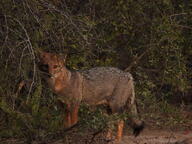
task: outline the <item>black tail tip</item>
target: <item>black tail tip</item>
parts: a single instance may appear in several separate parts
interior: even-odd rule
[[[133,131],[133,135],[136,137],[142,132],[145,126],[144,122],[143,122],[139,125],[135,126]]]

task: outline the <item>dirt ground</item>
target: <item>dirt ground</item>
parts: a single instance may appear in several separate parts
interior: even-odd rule
[[[129,133],[130,134],[124,134],[122,141],[121,140],[120,144],[192,144],[192,129],[190,132],[189,130],[185,131],[178,131],[164,130],[150,129],[146,129],[137,137],[136,138]],[[30,143],[33,144],[112,144],[105,141],[104,142],[103,135],[104,134],[100,134],[95,137],[92,139],[91,133],[76,135],[78,133],[75,133],[75,135],[73,134],[69,137],[62,138],[49,141],[35,141]],[[26,142],[14,139],[11,139],[7,140],[0,140],[0,144],[28,144]]]
[[[192,131],[178,131],[160,130],[153,130],[145,129],[141,135],[135,138],[135,137],[130,134],[126,134],[124,135],[122,141],[119,143],[122,144],[192,144]],[[84,137],[83,139],[79,137],[79,141],[78,138],[77,136],[76,139],[74,142],[71,143],[82,144],[112,144],[114,143],[109,143],[105,141],[104,142],[100,135],[93,141],[86,139],[89,137]],[[64,140],[59,140],[48,144],[63,144],[67,142],[65,141],[64,143]]]
[[[153,130],[145,129],[142,134],[136,138],[131,135],[126,135],[124,136],[122,141],[121,144],[192,144],[192,131],[180,131],[162,130]]]
[[[188,131],[177,131],[165,130],[149,129],[145,129],[139,136],[135,138],[129,131],[129,134],[124,134],[122,141],[121,140],[120,144],[192,144],[192,131],[186,130]],[[109,143],[103,140],[103,136],[99,135],[96,137],[95,137],[93,141],[91,141],[91,137],[87,136],[80,137],[82,136],[77,136],[72,143],[75,144],[112,144],[114,143]],[[64,144],[64,142],[63,140],[59,140],[52,143],[49,144]]]

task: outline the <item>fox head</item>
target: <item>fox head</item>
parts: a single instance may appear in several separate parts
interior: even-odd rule
[[[62,57],[56,54],[45,52],[40,52],[39,55],[40,62],[39,63],[39,69],[44,72],[48,74],[51,78],[51,76],[55,76],[59,71],[60,73],[62,69],[65,65],[65,59],[64,57],[64,61]]]

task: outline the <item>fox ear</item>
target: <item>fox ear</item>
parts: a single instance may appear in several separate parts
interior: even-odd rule
[[[39,54],[38,55],[43,53],[43,51],[39,49],[38,48],[35,52],[37,53],[35,54]]]
[[[58,54],[60,55],[55,55],[55,57],[60,58],[58,59],[62,60],[62,61],[65,65],[67,57],[67,54]]]
[[[66,63],[67,55],[66,53],[63,57],[63,59],[64,65]]]
[[[45,52],[42,50],[38,49],[37,51],[36,49],[36,53],[38,57],[44,56],[43,55],[47,52]]]

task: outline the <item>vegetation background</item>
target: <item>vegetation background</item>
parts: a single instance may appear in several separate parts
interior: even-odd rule
[[[54,94],[49,90],[41,79],[36,64],[37,58],[35,53],[39,50],[43,50],[56,53],[67,54],[67,66],[72,69],[86,69],[97,66],[113,66],[131,72],[135,79],[136,91],[139,108],[142,114],[142,118],[159,127],[164,126],[174,127],[177,125],[191,126],[191,124],[188,112],[192,112],[192,90],[191,86],[192,82],[192,1],[188,0],[120,0],[116,1],[108,0],[22,0],[1,0],[0,3],[0,138],[7,138],[14,137],[27,139],[28,141],[37,140],[47,140],[50,134],[62,129],[63,114],[61,107],[57,106],[57,102]],[[102,127],[105,119],[100,110],[96,110],[94,113],[89,111],[86,107],[82,106],[80,112],[81,118],[80,120],[85,126],[97,129]],[[30,84],[21,92],[17,94],[18,84],[21,80],[30,81]]]

